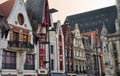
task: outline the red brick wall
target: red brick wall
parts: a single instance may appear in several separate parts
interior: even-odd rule
[[[31,36],[29,34],[30,31],[27,29],[21,28],[17,26],[11,26],[13,27],[10,31],[10,40],[13,40],[13,31],[19,33],[19,41],[22,41],[23,39],[23,34],[28,35],[28,42],[32,41],[31,40]],[[21,32],[21,30],[22,30],[22,31]]]

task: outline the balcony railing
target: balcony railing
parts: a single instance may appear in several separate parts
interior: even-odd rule
[[[28,42],[24,42],[16,41],[8,41],[8,49],[16,50],[23,51],[33,51],[34,49],[34,45]]]
[[[76,56],[73,58],[80,60],[86,60],[86,58],[84,57]]]
[[[25,63],[24,68],[26,70],[34,70],[35,69],[35,65],[26,65]]]
[[[2,68],[5,69],[16,69],[16,64],[14,63],[2,63]]]

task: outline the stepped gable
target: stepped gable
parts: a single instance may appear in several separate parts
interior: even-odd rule
[[[73,30],[76,23],[78,23],[79,27],[81,31],[81,33],[92,31],[96,29],[97,27],[99,31],[99,34],[102,28],[102,27],[104,23],[108,31],[108,33],[114,33],[115,31],[115,20],[117,17],[117,13],[116,6],[111,6],[109,7],[104,8],[91,11],[83,13],[81,13],[73,15],[67,16],[67,17],[64,23],[66,23],[67,19],[71,27],[71,30]]]

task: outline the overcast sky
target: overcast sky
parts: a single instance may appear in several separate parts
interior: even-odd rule
[[[51,8],[55,8],[60,11],[52,14],[54,15],[51,16],[53,16],[53,20],[54,22],[58,20],[61,20],[62,24],[63,23],[66,17],[66,16],[75,14],[85,12],[92,10],[98,9],[101,8],[110,6],[115,5],[115,0],[49,0],[49,7]]]
[[[49,2],[49,7],[51,8],[55,8],[59,11],[57,12],[52,14],[53,18],[53,21],[56,22],[57,20],[61,20],[62,24],[63,23],[66,17],[66,16],[75,14],[80,13],[87,12],[88,11],[97,9],[110,6],[115,5],[115,0],[48,0]],[[0,0],[0,3],[5,1],[7,0]]]

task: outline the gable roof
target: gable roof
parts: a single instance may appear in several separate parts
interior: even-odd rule
[[[73,15],[67,16],[66,20],[65,21],[65,22],[68,21],[71,27],[71,30],[73,30],[76,23],[78,23],[81,33],[86,32],[88,32],[96,29],[97,27],[100,33],[101,30],[104,23],[108,31],[108,33],[114,33],[115,31],[115,20],[117,17],[117,13],[116,6],[110,6],[112,7],[101,8],[103,9],[98,9],[96,10],[83,13],[81,13]]]
[[[15,0],[9,0],[5,2],[1,4],[0,5],[0,10],[3,16],[7,19],[9,16],[11,12],[15,2]]]
[[[43,13],[45,6],[44,8],[45,2],[45,0],[27,0],[26,3],[26,8],[30,10],[31,10],[33,19],[36,20],[37,20],[38,23],[41,24],[43,19],[43,15],[44,11]]]

